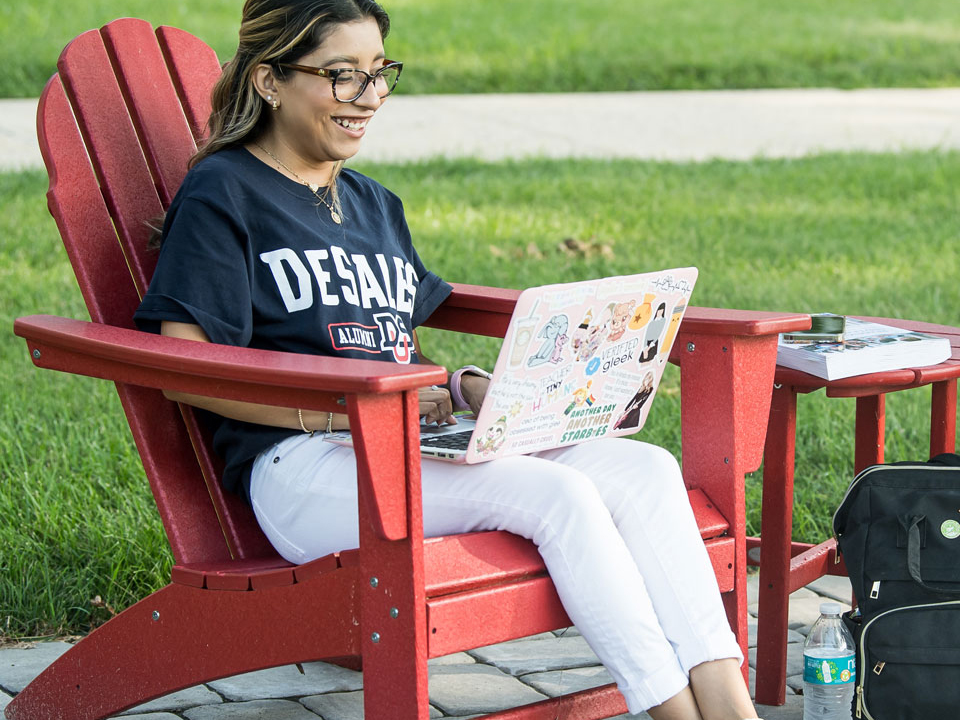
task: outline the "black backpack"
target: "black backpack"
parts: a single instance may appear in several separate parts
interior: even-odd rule
[[[854,703],[855,717],[879,720],[953,720],[960,717],[960,456],[942,453],[926,463],[900,463],[871,466],[856,476],[834,516],[833,526],[858,605],[843,617],[857,643],[857,676]]]

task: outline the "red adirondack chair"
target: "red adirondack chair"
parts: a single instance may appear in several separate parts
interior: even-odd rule
[[[145,251],[148,221],[169,205],[203,130],[220,65],[211,48],[180,30],[125,18],[79,36],[65,49],[38,107],[38,132],[51,183],[48,198],[93,322],[39,315],[17,319],[14,332],[26,339],[36,365],[115,381],[175,558],[171,582],[82,639],[10,702],[5,713],[10,720],[93,720],[199,682],[277,665],[323,659],[364,669],[365,716],[382,720],[425,720],[428,716],[427,659],[570,625],[533,544],[502,531],[423,540],[421,518],[417,388],[446,381],[443,368],[304,356],[191,342],[137,332],[131,316],[151,276],[155,257]],[[809,326],[809,316],[690,308],[672,358],[681,366],[683,465],[691,500],[722,591],[731,624],[746,651],[744,474],[759,467],[773,380],[776,333]],[[358,440],[361,547],[294,567],[274,553],[241,499],[221,492],[218,461],[192,410],[167,401],[157,387],[325,411],[346,409]],[[435,327],[502,337],[518,292],[458,284],[450,298],[429,321]],[[622,697],[612,685],[490,715],[500,720],[608,717],[626,711]]]

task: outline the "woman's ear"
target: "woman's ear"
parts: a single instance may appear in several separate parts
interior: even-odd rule
[[[261,63],[254,68],[252,79],[255,89],[260,96],[269,104],[275,102],[279,102],[279,84],[277,80],[272,67],[265,63]]]

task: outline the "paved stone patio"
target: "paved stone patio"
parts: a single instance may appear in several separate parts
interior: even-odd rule
[[[613,682],[575,627],[436,659],[430,662],[431,718],[468,718]],[[363,720],[362,673],[322,663],[305,664],[303,674],[293,666],[279,667],[218,680],[169,695],[122,713],[124,720],[338,720]],[[791,595],[787,677],[788,694],[785,706],[757,708],[764,720],[802,720],[801,675],[803,638],[819,614],[819,605],[826,597],[847,604],[852,593],[847,579],[828,576]],[[63,642],[44,642],[28,648],[0,650],[0,710],[40,672],[70,646]],[[750,625],[751,693],[754,682],[756,619]],[[756,616],[756,579],[753,575],[748,590],[749,612]],[[634,716],[622,715],[619,720],[650,718],[646,713]]]

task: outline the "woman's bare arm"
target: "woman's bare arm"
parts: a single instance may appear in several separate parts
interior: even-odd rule
[[[298,409],[224,399],[174,391],[164,390],[164,394],[168,399],[204,409],[234,420],[295,430],[326,430],[329,412],[302,409],[303,427],[301,427]],[[420,414],[429,422],[443,421],[451,415],[452,409],[448,392],[444,389],[422,388],[420,392]],[[200,342],[210,342],[209,338],[199,325],[168,321],[162,321],[160,334]],[[343,413],[334,413],[331,425],[333,430],[349,429],[349,417]]]
[[[302,430],[297,409],[218,398],[173,391],[163,390],[164,394],[168,399],[204,409],[228,418],[245,422],[297,430]],[[211,342],[202,328],[194,324],[166,321],[161,323],[161,335],[202,342]],[[307,430],[326,430],[329,413],[315,410],[302,410],[303,424]],[[347,415],[343,414],[333,414],[333,429],[344,429],[348,427]]]

